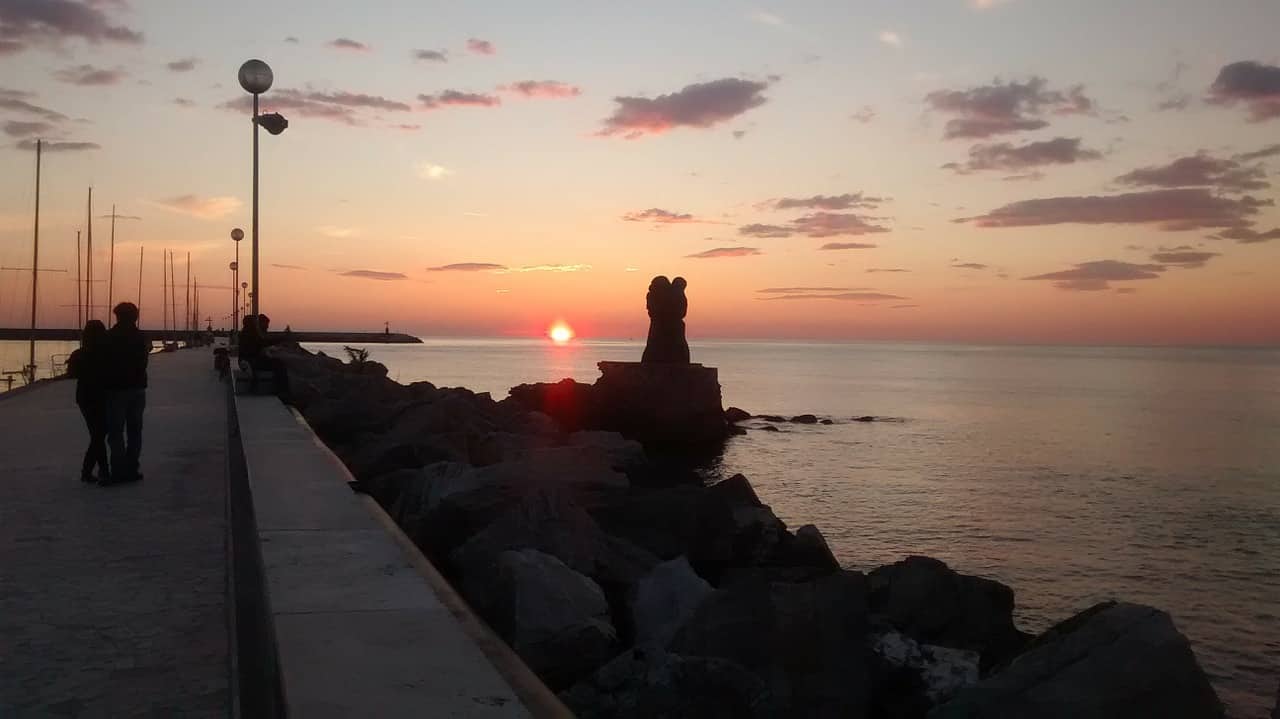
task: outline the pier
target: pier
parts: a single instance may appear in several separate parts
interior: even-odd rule
[[[0,399],[0,716],[117,716],[252,717],[435,716],[478,717],[568,716],[567,712],[507,646],[493,635],[370,498],[352,491],[346,469],[316,438],[304,421],[273,396],[234,396],[213,371],[209,352],[197,349],[152,355],[144,431],[143,482],[106,487],[83,484],[77,477],[86,438],[70,381],[44,381]]]

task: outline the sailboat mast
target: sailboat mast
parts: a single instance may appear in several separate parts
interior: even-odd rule
[[[76,278],[77,290],[77,328],[83,328],[84,322],[82,313],[83,309],[83,301],[82,297],[83,289],[81,275],[81,232],[77,230],[77,274]]]
[[[35,209],[33,239],[32,283],[31,316],[31,333],[29,343],[29,381],[34,382],[36,369],[35,354],[35,333],[37,318],[37,292],[39,260],[39,216],[40,194],[40,179],[42,148],[42,140],[38,139],[36,143],[36,171],[35,194]]]
[[[144,247],[140,245],[139,252],[138,288],[137,295],[137,305],[141,310],[142,302],[141,298],[142,296],[143,258],[144,254]]]
[[[112,207],[110,237],[109,271],[108,286],[108,296],[107,311],[110,312],[113,307],[114,287],[114,254],[116,213],[116,207],[113,203]]]
[[[186,281],[184,311],[184,322],[185,330],[189,332],[192,329],[190,320],[191,314],[191,285],[190,262],[190,253],[188,252],[186,258]]]
[[[86,269],[85,288],[85,317],[86,321],[94,316],[93,297],[93,276],[92,213],[92,189],[91,185],[88,189],[87,222]]]

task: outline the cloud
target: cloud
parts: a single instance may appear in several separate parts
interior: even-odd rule
[[[307,270],[307,267],[297,265],[287,264],[272,263],[270,266],[275,268],[291,270]]]
[[[960,174],[993,170],[1011,172],[1017,172],[1041,166],[1069,164],[1103,158],[1101,152],[1081,147],[1081,138],[1058,137],[1051,140],[1030,142],[1019,146],[1007,143],[976,144],[970,148],[968,160],[964,163],[948,163],[941,166]],[[1019,179],[1032,179],[1020,176]]]
[[[425,109],[435,109],[445,106],[458,106],[489,107],[501,105],[501,99],[496,96],[477,93],[472,93],[453,90],[447,90],[436,95],[419,94],[418,99]]]
[[[903,39],[899,33],[889,30],[883,30],[878,33],[878,38],[881,43],[897,48],[901,48],[904,43]]]
[[[193,70],[199,62],[198,58],[191,57],[165,63],[168,70],[175,72],[188,72]]]
[[[1216,158],[1201,150],[1195,155],[1179,158],[1166,165],[1139,168],[1118,177],[1116,181],[1125,185],[1169,188],[1192,187],[1213,187],[1223,192],[1242,192],[1252,190],[1263,190],[1272,186],[1267,180],[1264,168],[1260,165],[1246,166],[1233,159]]]
[[[989,265],[981,263],[972,262],[962,263],[956,263],[954,262],[950,265],[952,268],[974,270],[984,270],[989,268]]]
[[[1065,91],[1048,89],[1046,79],[1039,77],[1033,77],[1025,82],[1002,83],[998,80],[992,84],[963,90],[936,91],[926,96],[925,101],[934,111],[955,116],[945,124],[944,135],[945,139],[964,138],[984,139],[996,135],[1041,129],[1048,126],[1048,121],[1043,118],[1046,113],[1061,115],[1074,114],[1092,114],[1097,111],[1095,102],[1085,95],[1083,85],[1076,85]]]
[[[1250,121],[1257,122],[1280,118],[1280,66],[1268,65],[1253,61],[1241,61],[1224,66],[1209,89],[1208,103],[1231,107],[1242,104],[1247,108]]]
[[[53,73],[54,77],[63,82],[83,86],[100,86],[117,84],[128,76],[123,70],[98,68],[87,64],[64,68]]]
[[[1233,159],[1244,161],[1250,161],[1268,158],[1275,156],[1280,156],[1280,144],[1275,144],[1261,148],[1258,150],[1234,155]]]
[[[625,213],[620,219],[630,222],[646,222],[659,225],[674,224],[724,224],[717,221],[702,219],[687,213],[674,212],[658,208],[650,208],[645,210]]]
[[[819,294],[785,294],[769,297],[758,297],[757,300],[830,300],[853,301],[871,302],[889,300],[904,300],[909,298],[896,295],[878,292],[840,292],[842,293]]]
[[[484,55],[492,55],[496,54],[496,49],[493,43],[489,41],[476,38],[469,38],[466,44],[467,50],[475,54]]]
[[[54,125],[48,122],[42,121],[24,121],[10,120],[3,123],[3,129],[4,133],[12,137],[18,137],[35,136],[47,134],[54,129]]]
[[[178,97],[173,99],[173,104],[183,107],[192,107],[196,105],[194,101],[186,98]]]
[[[709,128],[728,121],[768,101],[761,93],[768,87],[768,83],[732,78],[723,78],[713,81],[688,85],[676,92],[649,98],[630,96],[614,97],[616,107],[613,114],[604,120],[604,128],[596,134],[604,137],[620,135],[626,139],[636,139],[647,134],[660,134],[678,127]]]
[[[969,0],[969,6],[974,9],[979,10],[984,10],[988,9],[1011,2],[1013,0]]]
[[[397,272],[389,272],[359,269],[339,272],[339,276],[357,278],[385,281],[394,281],[408,279],[405,274]]]
[[[490,263],[465,262],[427,268],[431,272],[453,271],[468,272],[497,271],[506,269],[505,265]]]
[[[556,272],[560,273],[588,271],[592,269],[592,265],[588,264],[544,264],[540,265],[536,265],[512,268],[510,267],[497,271],[502,274],[511,273],[540,272]]]
[[[528,80],[500,86],[500,90],[517,94],[530,98],[566,98],[579,96],[581,92],[579,87],[558,81],[545,80],[541,81]]]
[[[368,44],[345,37],[339,37],[325,44],[329,47],[340,50],[358,52],[368,52],[372,49]]]
[[[877,112],[871,105],[865,105],[850,115],[850,119],[863,124],[866,124],[874,120],[877,116]]]
[[[93,142],[75,141],[46,141],[42,143],[42,150],[45,152],[73,152],[95,150],[102,149],[99,144]],[[36,146],[36,140],[32,139],[25,139],[17,143],[16,148],[23,150],[34,150]]]
[[[1280,238],[1280,228],[1276,228],[1263,232],[1257,231],[1247,226],[1238,226],[1229,228],[1218,233],[1214,239],[1221,239],[1234,240],[1242,244],[1255,244]]]
[[[1163,189],[1106,196],[1056,197],[1013,202],[982,215],[953,220],[959,223],[973,222],[978,227],[991,228],[1020,227],[1065,224],[1150,224],[1166,231],[1183,231],[1201,228],[1248,226],[1252,224],[1251,216],[1257,214],[1261,207],[1275,205],[1273,200],[1259,200],[1248,195],[1238,200],[1213,194],[1208,189]]]
[[[1151,254],[1152,261],[1165,265],[1170,265],[1188,269],[1201,268],[1211,259],[1220,255],[1220,253],[1214,252],[1186,251],[1163,251]]]
[[[1073,269],[1022,278],[1026,280],[1053,281],[1056,288],[1073,291],[1097,291],[1110,289],[1110,282],[1119,281],[1130,281],[1156,279],[1166,270],[1165,266],[1158,264],[1137,264],[1114,260],[1100,260],[1076,264]]]
[[[306,117],[328,120],[351,126],[357,126],[364,122],[363,111],[379,111],[406,112],[412,109],[409,104],[376,95],[343,91],[323,91],[284,88],[261,95],[262,112],[282,111]],[[218,108],[246,113],[251,112],[252,100],[249,95],[243,95],[221,104]]]
[[[423,49],[415,49],[412,53],[413,59],[417,60],[433,62],[448,62],[447,52],[443,51]]]
[[[225,196],[211,197],[203,197],[192,194],[188,194],[158,200],[154,203],[170,210],[190,215],[203,219],[213,219],[225,216],[239,209],[242,204],[240,200],[234,197]]]
[[[295,36],[287,36],[284,40],[284,42],[292,44],[297,44],[301,41]]]
[[[733,247],[723,247],[711,249],[684,256],[688,258],[707,259],[742,257],[760,255],[764,254],[758,248],[738,246]]]
[[[327,225],[315,227],[315,231],[323,236],[338,239],[343,239],[353,237],[358,235],[360,231],[356,228]]]
[[[0,109],[29,114],[52,121],[61,122],[69,119],[66,115],[27,101],[33,97],[31,93],[0,88]]]
[[[772,199],[758,205],[757,209],[766,209],[783,210],[800,208],[831,211],[861,208],[873,209],[885,201],[885,198],[868,196],[861,192],[833,196],[817,195],[806,198],[786,198]]]
[[[739,234],[760,238],[785,238],[794,235],[794,228],[786,226],[754,223],[739,227]]]
[[[420,161],[415,167],[417,175],[423,179],[434,180],[438,180],[454,174],[454,171],[446,167],[425,161]]]
[[[864,272],[869,273],[907,273],[912,270],[901,268],[869,268]]]
[[[12,54],[27,48],[30,44],[43,44],[58,45],[65,40],[76,38],[95,44],[106,42],[139,45],[143,39],[143,34],[121,25],[115,25],[99,7],[104,3],[70,0],[0,0],[0,54]]]
[[[764,294],[793,294],[816,293],[832,293],[843,292],[866,291],[872,289],[863,287],[782,287],[778,288],[768,288],[756,290],[757,293]]]
[[[872,249],[878,246],[875,244],[852,242],[834,242],[822,245],[819,250],[833,251],[840,250],[863,249]]]

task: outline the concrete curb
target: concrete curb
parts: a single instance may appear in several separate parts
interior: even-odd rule
[[[376,520],[398,545],[411,565],[421,574],[440,601],[461,626],[463,630],[511,687],[531,715],[543,719],[573,719],[574,715],[505,642],[477,615],[444,577],[374,499],[361,493],[359,498],[371,516]],[[300,413],[291,406],[287,406],[297,423],[311,436],[312,440],[350,483],[356,481],[346,466],[316,434]]]

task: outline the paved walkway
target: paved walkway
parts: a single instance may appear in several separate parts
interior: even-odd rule
[[[225,540],[226,414],[224,387],[215,380],[208,351],[193,350],[152,356],[142,455],[143,483],[104,488],[82,484],[77,475],[87,436],[73,398],[73,382],[52,382],[0,401],[0,717],[225,717],[230,712]]]

